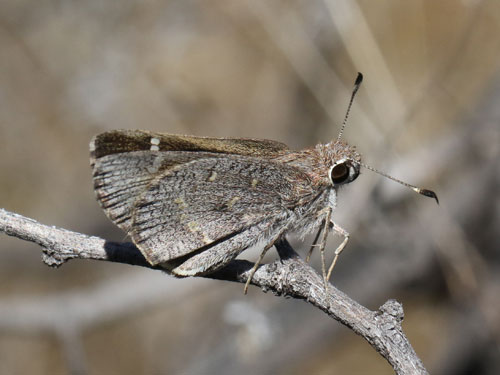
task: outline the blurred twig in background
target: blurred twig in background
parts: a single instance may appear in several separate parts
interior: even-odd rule
[[[88,158],[88,143],[92,136],[107,129],[138,128],[181,134],[267,138],[282,141],[298,149],[335,137],[357,71],[366,74],[344,137],[359,149],[367,163],[414,184],[428,186],[437,192],[442,202],[440,208],[368,172],[341,193],[334,219],[351,233],[350,243],[333,275],[333,284],[366,306],[378,306],[389,298],[398,298],[405,306],[404,329],[431,374],[500,374],[498,298],[499,252],[499,128],[500,4],[497,0],[343,1],[191,0],[113,1],[89,0],[84,2],[9,0],[0,2],[0,206],[47,223],[119,241],[124,237],[108,222],[94,200]],[[91,320],[76,342],[68,335],[65,355],[49,334],[17,325],[0,329],[0,373],[65,373],[65,357],[72,358],[90,373],[387,373],[392,370],[365,343],[307,305],[254,293],[243,299],[240,286],[206,280],[177,280],[145,270],[103,262],[71,262],[56,272],[45,267],[26,244],[3,237],[0,243],[0,308],[23,300],[33,309],[47,297],[63,310],[65,301],[57,295],[77,296],[84,310],[99,312],[103,302],[89,297],[88,290],[104,290],[110,302],[121,304],[134,315],[125,316],[111,309],[106,320]],[[240,323],[230,317],[236,304],[247,307],[248,314],[256,317]],[[117,285],[136,294],[122,299],[112,290]],[[303,243],[290,238],[295,249]]]

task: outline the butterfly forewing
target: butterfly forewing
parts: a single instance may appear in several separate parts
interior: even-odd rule
[[[220,138],[200,137],[181,135],[175,135],[163,133],[157,133],[140,130],[114,130],[97,135],[91,142],[91,158],[95,160],[107,155],[136,151],[148,151],[152,150],[161,151],[178,151],[205,152],[254,156],[263,157],[274,157],[288,150],[288,146],[283,143],[270,140],[252,139]]]

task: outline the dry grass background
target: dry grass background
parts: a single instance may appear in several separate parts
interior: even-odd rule
[[[500,138],[500,4],[497,0],[345,1],[186,0],[58,1],[2,0],[0,10],[0,206],[46,223],[115,240],[125,239],[104,216],[93,196],[87,146],[92,135],[108,129],[133,128],[197,135],[270,138],[300,149],[336,137],[357,71],[364,72],[365,80],[352,110],[345,138],[363,153],[364,161],[404,180],[436,191],[442,201],[440,206],[368,171],[341,193],[334,220],[350,231],[352,238],[333,275],[334,284],[372,310],[391,297],[404,303],[406,316],[404,326],[416,350],[432,374],[496,374],[500,372],[499,229],[498,161]],[[73,261],[56,270],[43,266],[37,246],[0,236],[0,374],[88,373],[93,374],[303,374],[391,374],[391,368],[360,338],[303,302],[274,297],[253,289],[244,297],[241,285],[198,279],[177,280],[159,273],[115,264]],[[255,253],[247,250],[242,257],[255,259]],[[300,251],[309,245],[293,241]],[[339,238],[331,238],[329,247],[334,248]]]

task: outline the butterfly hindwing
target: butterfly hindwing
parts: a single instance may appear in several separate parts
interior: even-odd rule
[[[239,232],[232,233],[229,235],[220,239],[215,243],[192,252],[185,256],[162,263],[163,267],[168,269],[173,273],[179,276],[192,276],[209,273],[223,266],[236,257],[239,253],[255,243],[270,237],[278,230],[280,222],[277,218],[268,216],[258,223]]]
[[[221,154],[219,153],[250,155],[264,157],[273,157],[287,150],[287,146],[283,143],[267,140],[199,137],[158,133],[140,130],[114,130],[96,135],[90,143],[91,155],[91,165],[93,169],[94,188],[99,202],[110,219],[122,229],[128,232],[130,228],[131,210],[140,194],[158,174],[176,165],[181,164],[203,157],[208,153]],[[187,153],[173,153],[169,151],[183,151]]]
[[[137,200],[133,209],[131,236],[134,242],[141,250],[152,265],[185,256],[196,251],[207,250],[223,241],[234,238],[241,240],[240,234],[257,225],[264,222],[269,226],[275,221],[284,219],[288,213],[287,208],[297,197],[292,180],[299,178],[306,178],[302,173],[290,167],[283,167],[271,161],[256,162],[255,158],[239,155],[214,155],[186,163],[167,170],[156,178]],[[249,238],[246,243],[235,246],[242,249],[253,245]],[[253,236],[254,242],[258,241],[258,236]]]
[[[294,200],[296,193],[290,179],[305,180],[307,176],[296,176],[297,170],[273,163],[272,159],[288,152],[288,146],[275,141],[250,139],[211,138],[174,135],[137,130],[118,130],[99,134],[91,142],[91,160],[96,195],[107,216],[122,229],[128,233],[146,258],[152,264],[163,263],[177,275],[194,275],[214,269],[228,262],[243,250],[273,232],[278,222],[283,221],[287,213],[285,206]]]
[[[98,201],[108,217],[118,226],[126,232],[130,231],[132,210],[138,198],[151,183],[155,179],[156,175],[177,165],[191,161],[200,157],[194,153],[168,153],[145,151],[136,151],[117,154],[112,154],[104,156],[94,161],[93,166],[93,174],[94,188]]]

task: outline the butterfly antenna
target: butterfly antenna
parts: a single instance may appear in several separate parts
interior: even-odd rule
[[[428,197],[432,198],[436,200],[437,204],[439,204],[439,201],[437,196],[436,193],[430,190],[417,187],[408,183],[402,181],[385,173],[378,170],[363,163],[359,162],[356,162],[360,165],[365,168],[385,177],[411,189],[417,193],[422,195]]]
[[[337,143],[341,138],[346,125],[347,121],[350,111],[352,105],[356,94],[363,80],[363,76],[362,74],[358,72],[358,73],[354,86],[348,106],[339,134],[337,139]]]

